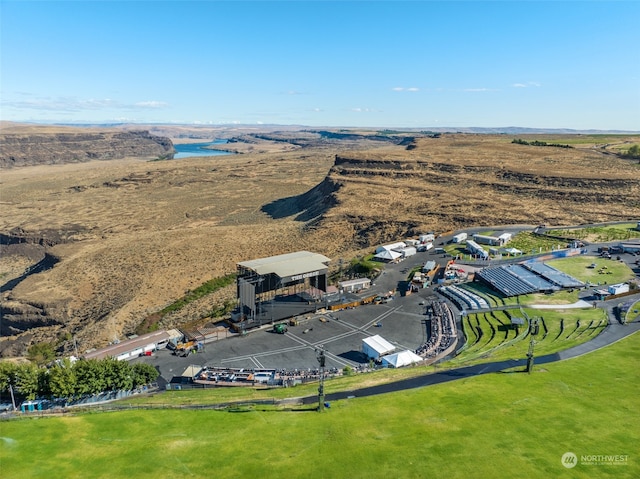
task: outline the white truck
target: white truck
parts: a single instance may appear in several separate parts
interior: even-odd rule
[[[468,233],[460,233],[456,235],[454,235],[452,239],[453,243],[460,243],[466,241],[468,235],[466,234]]]
[[[427,233],[419,236],[419,241],[424,244],[425,243],[429,243],[434,241],[435,239],[435,235],[431,233]]]

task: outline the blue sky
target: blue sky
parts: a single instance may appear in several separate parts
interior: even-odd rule
[[[217,124],[295,124],[317,126],[414,127],[524,127],[640,130],[640,1],[579,2],[419,1],[165,1],[1,1],[0,116],[1,120],[57,122],[163,122]]]

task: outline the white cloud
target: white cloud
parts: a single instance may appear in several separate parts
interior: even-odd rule
[[[4,101],[3,106],[19,109],[49,111],[74,112],[88,110],[97,110],[112,107],[118,103],[110,99],[87,99],[83,100],[69,97],[49,98],[33,98],[15,101]]]
[[[403,87],[395,87],[391,89],[394,91],[402,92],[403,91],[411,92],[415,92],[419,91],[419,88],[415,87],[407,87],[409,88]]]
[[[124,104],[116,100],[108,98],[94,98],[84,99],[73,97],[59,97],[55,98],[45,97],[34,97],[15,101],[7,100],[2,102],[3,107],[8,107],[20,110],[30,110],[68,112],[93,111],[111,109],[133,110],[150,109],[158,109],[168,107],[167,103],[155,100],[151,101],[142,101],[131,104]]]
[[[135,108],[136,107],[148,109],[155,109],[164,108],[168,106],[169,105],[165,102],[157,101],[142,101],[134,104]]]
[[[538,82],[528,81],[530,82],[522,83],[516,83],[512,84],[512,87],[517,88],[539,87],[542,85]]]
[[[354,107],[355,108],[351,108],[350,111],[360,113],[376,112],[380,112],[381,110],[376,109],[372,108],[368,108]]]

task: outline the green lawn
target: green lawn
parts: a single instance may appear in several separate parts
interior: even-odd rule
[[[637,301],[631,305],[629,309],[626,313],[625,320],[626,323],[636,322],[640,321],[640,301]]]
[[[573,228],[549,230],[547,233],[554,236],[558,236],[570,238],[585,239],[593,243],[608,242],[618,240],[625,240],[640,237],[640,231],[636,229],[637,223],[620,224],[604,226],[595,226],[580,228]]]
[[[238,413],[198,410],[147,410],[79,415],[75,417],[26,419],[1,423],[0,468],[3,479],[42,478],[163,478],[167,477],[220,478],[414,478],[433,477],[456,478],[631,478],[640,476],[640,418],[637,403],[640,381],[640,334],[636,334],[607,348],[576,359],[535,367],[533,374],[512,373],[492,374],[399,393],[333,402],[325,412],[256,412]],[[583,455],[615,455],[628,457],[617,465],[592,465],[580,463]],[[577,455],[579,464],[573,469],[564,469],[560,457],[569,450]]]
[[[507,247],[519,249],[521,251],[526,255],[531,254],[537,254],[552,251],[552,249],[560,247],[563,248],[567,245],[559,240],[536,235],[529,232],[521,232],[516,235],[513,238],[507,245]]]
[[[634,277],[633,271],[624,263],[619,261],[597,257],[589,256],[574,256],[574,257],[552,260],[546,262],[548,265],[566,273],[585,283],[589,282],[593,284],[614,284],[626,281]],[[591,264],[595,264],[595,268],[590,268]]]

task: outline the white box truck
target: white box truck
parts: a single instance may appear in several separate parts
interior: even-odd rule
[[[452,239],[453,243],[460,243],[466,240],[467,238],[467,233],[460,233],[452,237],[454,238]]]

